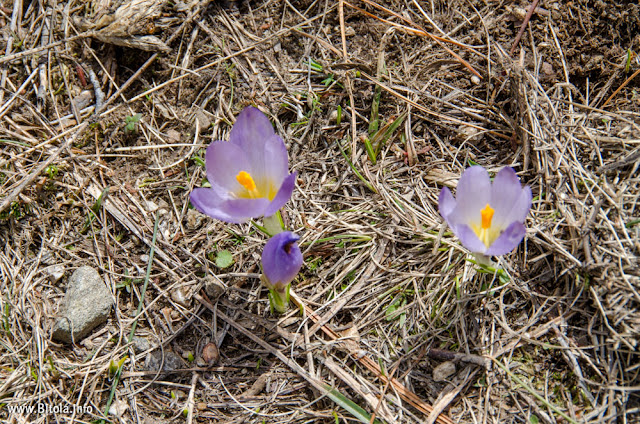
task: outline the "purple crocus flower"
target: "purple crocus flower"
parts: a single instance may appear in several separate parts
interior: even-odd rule
[[[290,285],[298,273],[303,263],[303,257],[297,242],[300,237],[291,232],[286,231],[277,234],[270,239],[265,246],[262,255],[263,281],[265,285],[269,290],[271,306],[276,312],[281,313],[285,312],[289,301],[289,295]]]
[[[197,210],[211,217],[230,223],[243,223],[252,218],[274,215],[290,198],[295,186],[296,173],[289,174],[287,150],[283,141],[275,132],[268,118],[255,107],[247,107],[239,115],[230,133],[229,141],[214,141],[207,149],[205,157],[207,176],[212,188],[195,188],[190,196],[191,202]]]
[[[512,167],[506,167],[499,171],[492,182],[487,171],[482,166],[473,166],[465,170],[457,186],[456,199],[448,188],[443,188],[439,197],[439,211],[454,233],[471,252],[487,256],[502,255],[510,252],[523,240],[525,233],[524,222],[531,206],[532,194],[530,187],[522,187],[519,179]]]

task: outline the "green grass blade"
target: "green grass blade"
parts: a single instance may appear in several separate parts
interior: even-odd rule
[[[104,201],[108,195],[109,187],[106,187],[101,193],[95,203],[91,206],[91,210],[88,215],[84,225],[83,226],[80,231],[81,234],[85,234],[93,222],[97,217]]]
[[[355,167],[349,159],[346,153],[342,149],[338,143],[338,148],[350,167],[356,175],[369,189],[375,193],[377,193],[377,191],[362,175]]]
[[[366,151],[369,158],[373,165],[375,165],[377,161],[375,156],[377,156],[369,139],[368,138],[364,138],[364,142]]]
[[[381,89],[379,85],[376,85],[374,97],[372,104],[371,112],[371,116],[369,126],[369,136],[371,136],[377,132],[379,127],[379,107],[381,96]]]
[[[379,155],[382,149],[386,143],[393,134],[404,121],[406,117],[406,113],[403,113],[394,120],[391,124],[380,129],[372,139],[376,141],[375,148],[375,156]]]
[[[372,421],[371,416],[367,411],[343,395],[337,390],[328,385],[325,385],[325,389],[327,390],[327,396],[333,401],[341,407],[347,411],[362,423],[381,423],[377,420]]]

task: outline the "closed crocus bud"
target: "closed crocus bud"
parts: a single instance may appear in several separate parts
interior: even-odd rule
[[[277,313],[283,313],[288,306],[290,285],[295,278],[301,268],[303,261],[302,253],[297,243],[300,237],[291,232],[286,231],[275,235],[265,245],[262,255],[263,281],[265,285],[269,290],[271,306]]]

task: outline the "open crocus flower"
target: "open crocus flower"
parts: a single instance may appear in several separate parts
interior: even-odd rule
[[[263,282],[269,290],[271,306],[276,312],[281,313],[285,312],[289,301],[290,284],[294,280],[302,265],[303,261],[302,253],[297,243],[300,237],[291,232],[286,231],[277,234],[270,239],[265,246],[262,255]]]
[[[274,215],[290,198],[295,186],[296,173],[289,174],[287,150],[283,141],[275,132],[269,120],[264,114],[254,107],[247,107],[240,113],[230,133],[229,141],[214,141],[207,149],[205,157],[207,176],[212,188],[195,188],[190,196],[191,202],[197,210],[211,217],[230,223],[241,223],[257,217]]]
[[[439,211],[454,233],[472,253],[489,256],[506,254],[513,250],[522,240],[525,234],[524,222],[531,206],[532,194],[530,187],[526,186],[522,188],[519,178],[511,167],[506,167],[499,171],[492,183],[487,171],[480,166],[473,166],[465,170],[457,186],[456,199],[448,188],[443,188],[439,197]]]

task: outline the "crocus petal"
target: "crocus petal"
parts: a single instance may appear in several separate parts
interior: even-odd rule
[[[237,180],[237,176],[240,171],[244,171],[252,174],[254,171],[241,148],[231,143],[223,141],[215,141],[206,149],[205,161],[208,180],[212,186],[216,186],[228,192],[236,193],[243,189]]]
[[[229,142],[239,147],[245,153],[247,160],[252,164],[252,171],[258,179],[262,178],[265,174],[265,170],[269,169],[271,165],[266,159],[266,147],[267,143],[272,143],[272,139],[275,134],[272,124],[269,120],[259,109],[252,107],[246,107],[238,116],[230,133]],[[284,147],[282,140],[278,138],[279,143]]]
[[[506,215],[505,220],[505,224],[510,224],[513,222],[524,222],[528,214],[531,207],[532,201],[532,194],[530,186],[525,186],[521,191],[518,197],[515,199],[510,212]]]
[[[448,222],[448,217],[452,212],[455,208],[457,203],[451,192],[449,188],[443,187],[440,193],[438,202],[439,206],[439,211],[442,217]]]
[[[192,205],[199,211],[205,214],[209,215],[209,211],[217,209],[217,205],[227,200],[229,200],[220,196],[220,194],[216,190],[209,188],[195,188],[190,194],[190,200]]]
[[[281,137],[276,134],[270,121],[261,111],[253,107],[247,107],[239,115],[231,131],[229,143],[238,147],[243,152],[243,156],[250,165],[252,175],[257,185],[261,182],[275,184],[277,189],[288,174],[288,156],[286,147]],[[260,189],[268,192],[269,187],[263,185]]]
[[[463,246],[473,253],[480,253],[484,254],[487,249],[485,245],[478,237],[472,229],[467,225],[460,224],[456,226],[452,227],[453,232],[460,240]]]
[[[524,238],[526,231],[523,223],[519,222],[513,222],[494,242],[484,253],[489,256],[506,254],[512,251]]]
[[[254,107],[246,107],[237,117],[230,133],[229,142],[236,144],[241,147],[246,151],[252,150],[257,146],[262,146],[265,140],[275,133],[271,123],[264,113]]]
[[[269,283],[274,286],[285,286],[291,282],[297,275],[303,263],[303,258],[299,247],[296,242],[300,238],[295,234],[287,231],[275,235],[265,245],[262,255],[262,262],[263,272]]]
[[[281,137],[274,135],[264,141],[264,150],[262,158],[265,165],[264,178],[279,184],[289,175],[288,166],[288,156],[286,147]]]
[[[450,215],[452,222],[469,224],[479,222],[480,218],[479,212],[490,202],[491,190],[491,183],[488,172],[482,166],[472,166],[465,170],[458,183],[456,193],[456,199],[457,205],[454,211]]]
[[[281,186],[278,192],[274,198],[271,202],[266,208],[264,212],[264,216],[270,216],[274,214],[290,199],[294,189],[296,180],[297,172],[294,172],[287,177],[286,177]]]
[[[491,187],[491,199],[490,204],[495,212],[493,218],[493,225],[499,228],[503,228],[515,221],[523,222],[529,210],[530,204],[524,208],[524,201],[518,201],[523,192],[520,181],[512,167],[505,167],[496,174]]]
[[[262,216],[269,203],[267,199],[263,198],[253,199],[238,199],[222,198],[215,190],[208,188],[197,188],[192,191],[190,198],[191,202],[196,209],[205,214],[213,218],[230,223],[243,223],[254,217]]]

